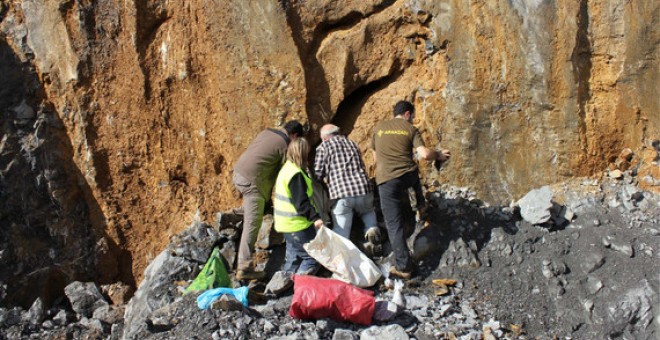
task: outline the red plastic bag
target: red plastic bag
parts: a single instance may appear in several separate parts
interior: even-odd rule
[[[372,291],[359,288],[338,280],[321,278],[304,275],[294,275],[294,294],[289,313],[292,317],[300,319],[315,319],[330,318],[337,321],[348,322],[370,326],[375,306],[375,299]]]

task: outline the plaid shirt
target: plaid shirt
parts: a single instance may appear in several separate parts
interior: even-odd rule
[[[325,182],[329,189],[329,194],[331,199],[337,199],[364,195],[372,191],[371,186],[368,179],[363,161],[358,147],[356,143],[341,135],[336,135],[321,143],[316,149],[315,164],[315,172],[316,178]]]

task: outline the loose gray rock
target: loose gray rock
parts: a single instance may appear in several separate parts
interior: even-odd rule
[[[53,318],[53,322],[57,325],[59,326],[63,326],[70,322],[73,318],[71,314],[64,310],[60,310]]]
[[[447,250],[443,255],[440,261],[440,267],[450,267],[454,266],[459,267],[466,267],[477,268],[481,266],[481,264],[476,254],[476,244],[472,240],[469,247],[461,237],[457,240],[452,240]]]
[[[385,339],[398,340],[406,340],[410,339],[408,335],[403,327],[397,324],[382,326],[372,326],[366,329],[362,332],[360,336],[360,340],[381,340]]]
[[[287,336],[281,336],[273,337],[270,339],[275,340],[297,340],[301,338],[301,336],[300,332],[296,332],[292,334]]]
[[[611,243],[611,248],[616,251],[624,254],[630,257],[634,257],[634,251],[631,245],[627,244],[623,244]]]
[[[270,321],[266,320],[263,327],[264,327],[264,332],[265,334],[269,334],[273,332],[277,329]]]
[[[278,296],[290,289],[294,283],[292,278],[294,273],[283,271],[277,271],[273,276],[267,285],[264,292],[266,294]]]
[[[332,340],[357,340],[358,338],[357,334],[354,332],[349,330],[343,329],[336,329],[333,334]]]
[[[45,314],[44,305],[41,298],[37,298],[30,308],[24,316],[28,320],[22,320],[32,325],[38,325],[43,322],[45,318]]]
[[[20,308],[16,307],[8,310],[4,309],[3,308],[0,312],[0,324],[4,324],[4,326],[9,327],[20,323],[21,321],[21,312]]]
[[[593,276],[588,276],[586,280],[584,285],[586,290],[589,294],[595,294],[602,289],[603,285],[602,281],[597,278]]]
[[[653,321],[655,317],[653,314],[653,301],[658,299],[658,294],[651,286],[648,281],[644,280],[641,287],[634,288],[630,290],[624,295],[622,300],[608,306],[607,310],[609,311],[605,324],[606,326],[605,334],[601,334],[600,338],[612,338],[619,334],[630,334],[631,338],[636,339],[649,339],[658,334],[652,330],[658,325],[654,325]]]
[[[105,305],[95,310],[93,314],[93,318],[101,321],[108,324],[114,324],[119,322],[123,320],[124,309],[115,307],[116,306]]]
[[[583,269],[585,273],[590,273],[600,268],[605,262],[605,256],[599,252],[593,252],[584,257],[584,258],[580,265],[582,269]]]
[[[79,324],[95,332],[101,333],[101,335],[104,331],[103,325],[100,320],[96,319],[91,319],[84,317],[79,321]]]
[[[51,320],[47,320],[43,322],[41,326],[42,327],[45,329],[53,329],[55,325],[53,321]]]
[[[547,185],[539,189],[532,190],[516,203],[520,208],[520,212],[522,217],[531,224],[537,225],[538,224],[542,224],[550,220],[551,216],[551,209],[553,206],[552,200],[553,194],[552,190]]]
[[[234,264],[236,260],[237,254],[237,249],[236,244],[235,242],[230,240],[230,241],[225,242],[222,246],[220,250],[220,254],[224,257],[227,262],[228,267],[227,270],[234,270]]]
[[[406,295],[405,299],[406,301],[406,306],[408,310],[420,309],[428,306],[429,305],[429,301],[428,297],[421,295],[422,296],[410,295]]]
[[[84,283],[76,281],[65,287],[64,291],[71,304],[73,310],[80,316],[88,318],[92,317],[94,311],[98,308],[108,305],[95,283],[91,282]]]
[[[274,220],[272,215],[268,214],[269,215],[264,215],[263,221],[259,230],[255,247],[262,249],[269,249],[274,246],[284,244],[284,238],[282,233],[279,233],[274,230]]]

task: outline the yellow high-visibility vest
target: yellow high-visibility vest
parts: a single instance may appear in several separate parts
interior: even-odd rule
[[[308,175],[300,168],[288,160],[281,169],[276,180],[273,200],[274,210],[274,227],[276,231],[283,233],[289,233],[301,231],[309,227],[314,222],[309,220],[304,216],[300,215],[296,210],[292,200],[292,196],[288,186],[292,177],[298,173],[302,174],[307,185],[307,189],[306,193],[312,203],[312,206],[316,209],[312,200],[313,191],[312,182]]]

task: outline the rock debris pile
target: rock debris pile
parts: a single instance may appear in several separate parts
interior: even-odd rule
[[[197,274],[217,244],[232,268],[239,220],[230,215],[219,215],[214,227],[197,221],[184,232],[172,238],[168,247],[156,257],[146,269],[143,282],[130,300],[128,288],[120,285],[98,287],[93,283],[73,282],[65,288],[65,295],[49,308],[38,298],[29,310],[0,308],[0,338],[36,338],[179,339],[192,337],[210,339],[522,339],[557,337],[581,339],[654,339],[660,334],[658,317],[660,258],[660,196],[637,188],[634,176],[627,172],[617,177],[605,176],[600,180],[591,179],[533,190],[511,206],[492,206],[480,200],[466,188],[446,187],[426,194],[432,206],[430,224],[412,234],[413,253],[419,261],[418,275],[404,284],[402,299],[393,297],[394,292],[381,282],[374,287],[378,315],[369,327],[327,319],[297,320],[288,315],[292,301],[290,277],[279,272],[259,300],[252,297],[248,308],[232,298],[224,298],[207,310],[199,309],[196,300],[200,293],[181,294]],[[259,239],[261,266],[272,275],[278,268],[283,256],[281,240],[271,229],[272,220],[266,219]],[[250,291],[261,293],[266,288],[264,283],[249,283]]]

